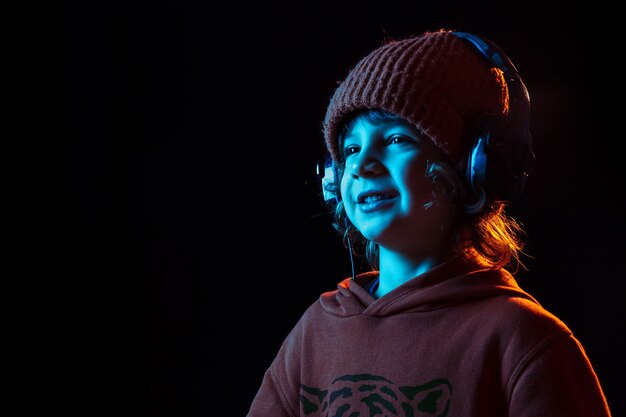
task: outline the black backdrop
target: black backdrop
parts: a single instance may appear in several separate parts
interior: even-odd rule
[[[172,2],[143,1],[103,3],[83,2],[65,3],[62,41],[64,106],[62,130],[70,145],[72,201],[65,211],[71,245],[64,270],[74,293],[63,317],[71,345],[66,350],[72,382],[68,403],[91,415],[97,412],[153,416],[243,416],[282,340],[309,303],[350,273],[347,254],[322,211],[313,166],[322,153],[320,124],[335,85],[355,61],[387,38],[397,38],[443,27],[478,33],[498,43],[514,61],[531,93],[533,132],[538,163],[523,201],[509,212],[523,222],[529,235],[529,271],[520,273],[519,283],[568,324],[586,348],[616,416],[625,411],[620,381],[624,370],[624,343],[617,338],[624,330],[625,210],[617,197],[623,190],[618,152],[607,148],[613,118],[589,78],[605,76],[580,41],[585,16],[569,2],[525,2],[500,1],[464,2],[386,2],[375,7],[317,2],[315,6],[215,5],[200,1]]]

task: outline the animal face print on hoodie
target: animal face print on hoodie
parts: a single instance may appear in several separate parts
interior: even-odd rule
[[[300,394],[301,409],[305,416],[316,417],[393,417],[401,416],[408,417],[444,417],[448,415],[452,391],[452,387],[448,380],[442,378],[433,380],[417,386],[397,386],[391,381],[381,376],[366,374],[348,374],[336,378],[329,387],[324,389],[301,385]]]

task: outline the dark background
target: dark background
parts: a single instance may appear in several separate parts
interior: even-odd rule
[[[64,354],[55,367],[73,382],[55,399],[60,405],[87,414],[166,416],[244,415],[279,345],[306,307],[350,273],[349,259],[322,208],[313,167],[322,154],[321,120],[336,84],[356,61],[387,38],[398,38],[440,28],[460,29],[486,36],[504,49],[516,65],[531,94],[533,135],[538,164],[520,204],[508,211],[523,223],[529,236],[527,267],[518,282],[572,329],[586,349],[616,416],[623,415],[624,329],[625,205],[616,198],[623,191],[620,153],[609,146],[616,115],[595,86],[608,75],[580,41],[589,15],[569,2],[385,2],[374,7],[336,2],[288,6],[229,4],[215,6],[199,1],[145,1],[125,2],[65,2],[59,50],[63,75],[57,82],[61,92],[59,126],[66,145],[69,198],[61,211],[62,220],[54,223],[70,243],[48,247],[64,277],[58,304],[60,314],[56,343]]]

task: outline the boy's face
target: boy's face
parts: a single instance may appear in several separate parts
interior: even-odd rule
[[[341,181],[341,194],[346,212],[352,224],[367,238],[390,250],[418,252],[437,250],[434,245],[441,245],[444,231],[449,235],[451,223],[455,214],[455,205],[449,203],[442,197],[444,185],[442,180],[435,182],[426,175],[429,164],[444,159],[441,151],[413,125],[402,119],[389,118],[373,123],[360,114],[346,133],[343,143],[343,152],[345,156],[345,168]]]

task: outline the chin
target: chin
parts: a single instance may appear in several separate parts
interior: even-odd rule
[[[379,244],[393,238],[393,235],[389,229],[390,228],[375,228],[371,227],[362,229],[361,233],[367,240],[372,241]]]

